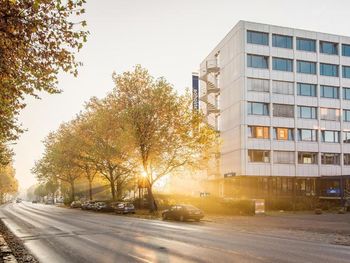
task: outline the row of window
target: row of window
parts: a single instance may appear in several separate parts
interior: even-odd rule
[[[273,151],[273,163],[278,164],[295,164],[295,152],[291,151]],[[248,150],[248,162],[270,163],[270,150]],[[318,152],[297,152],[298,160],[298,164],[318,164]],[[341,153],[321,153],[321,164],[326,165],[340,165]],[[343,156],[344,165],[350,165],[350,153],[344,153]]]
[[[282,104],[272,104],[272,115],[275,117],[294,118],[295,114],[294,105]],[[269,116],[270,109],[269,111],[270,103],[254,102],[247,102],[247,109],[248,115],[258,115]],[[317,107],[307,106],[297,106],[297,118],[306,119],[317,119],[318,112]],[[320,108],[319,115],[320,113],[320,120],[333,121],[340,121],[340,109],[330,108]],[[350,122],[350,109],[343,109],[343,122]]]
[[[270,92],[269,83],[269,79],[265,79],[247,78],[247,91],[266,92]],[[294,95],[294,82],[282,81],[272,80],[272,92],[277,94]],[[304,96],[317,97],[317,90],[318,84],[301,83],[297,83],[297,95]],[[320,97],[324,98],[339,99],[340,97],[340,87],[334,86],[324,85],[320,85],[320,91],[319,89]],[[344,87],[343,86],[342,91],[343,91],[342,98],[346,100],[350,100],[350,88]]]
[[[269,69],[269,56],[257,55],[251,54],[247,54],[247,66],[253,68],[265,69]],[[272,70],[282,71],[293,72],[293,59],[282,58],[276,57],[272,57]],[[317,63],[309,61],[297,60],[297,73],[310,74],[317,75]],[[324,76],[339,77],[339,65],[323,63],[319,63],[319,73]],[[350,66],[346,66],[342,65],[342,78],[350,78]]]
[[[247,31],[247,43],[253,44],[264,45],[269,46],[269,34],[264,32],[251,31]],[[293,49],[293,38],[292,36],[277,34],[272,34],[272,46],[280,48]],[[296,49],[301,51],[316,52],[316,40],[307,38],[296,37]],[[319,41],[319,52],[324,54],[337,55],[339,54],[339,44],[334,42],[324,41]],[[350,44],[341,44],[341,51],[342,56],[350,56]]]
[[[272,127],[273,137],[274,140],[295,141],[295,128],[279,127]],[[248,138],[265,139],[270,139],[270,127],[266,126],[248,126],[247,131]],[[318,129],[310,129],[298,128],[297,131],[297,135],[298,141],[317,142],[318,140]],[[340,131],[328,130],[321,130],[320,132],[321,142],[332,143],[339,143],[341,140],[341,135]],[[343,140],[342,138],[343,143],[350,143],[350,131],[343,131]]]

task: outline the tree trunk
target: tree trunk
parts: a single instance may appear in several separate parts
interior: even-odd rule
[[[116,195],[117,193],[117,199],[120,200],[122,199],[122,184],[119,179],[118,181],[117,179],[117,190],[116,188],[117,192]]]
[[[74,201],[75,199],[75,188],[74,181],[71,181],[71,198],[72,200],[70,201]]]
[[[92,195],[92,180],[89,179],[89,199],[92,200],[93,200]]]
[[[114,181],[111,180],[110,183],[111,190],[112,196],[112,200],[115,201],[116,200],[116,196],[115,185]]]
[[[152,190],[152,185],[149,185],[147,189],[148,193],[148,197],[149,209],[151,213],[156,212],[158,209],[157,205],[154,198]]]

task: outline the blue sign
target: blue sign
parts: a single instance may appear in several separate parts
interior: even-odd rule
[[[192,74],[192,90],[193,108],[195,110],[199,110],[199,79],[198,75]]]
[[[326,190],[327,194],[340,194],[340,189],[338,188],[329,188]]]

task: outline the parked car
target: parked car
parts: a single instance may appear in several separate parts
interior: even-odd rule
[[[37,200],[33,200],[32,203],[34,204],[39,202]]]
[[[128,202],[122,202],[118,203],[115,207],[115,209],[114,209],[116,213],[126,214],[130,213],[134,214],[135,212],[135,208],[133,204]]]
[[[94,207],[95,212],[96,211],[103,212],[112,212],[114,211],[114,207],[113,207],[111,202],[107,202],[103,201],[104,202],[97,202]]]
[[[183,221],[190,219],[192,219],[196,221],[200,221],[204,216],[203,212],[199,209],[191,205],[175,205],[162,212],[162,216],[163,220],[171,219]]]
[[[82,204],[81,207],[82,210],[92,210],[94,205],[97,201],[95,201],[89,200],[91,201],[87,201]]]
[[[22,199],[21,198],[17,198],[16,201],[16,203],[21,203],[22,201]]]
[[[73,201],[70,205],[71,208],[81,208],[82,206],[82,205],[80,201]]]
[[[52,199],[47,199],[45,202],[45,204],[50,205],[54,204],[54,200]]]

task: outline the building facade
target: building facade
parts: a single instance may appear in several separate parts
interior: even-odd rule
[[[350,37],[322,33],[243,21],[240,21],[214,49],[200,65],[200,107],[206,116],[208,124],[218,131],[222,143],[219,154],[214,158],[208,171],[208,178],[218,183],[218,194],[222,196],[241,196],[260,197],[285,195],[316,196],[343,200],[349,194],[350,186]]]

